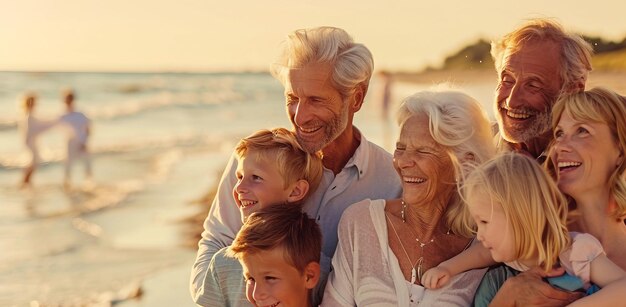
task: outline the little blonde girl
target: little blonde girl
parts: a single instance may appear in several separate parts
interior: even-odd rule
[[[37,96],[33,93],[26,93],[21,102],[21,106],[24,111],[24,119],[18,124],[24,136],[24,142],[31,154],[31,158],[28,165],[24,170],[23,178],[21,183],[21,187],[27,187],[31,185],[33,175],[41,160],[37,144],[37,139],[42,132],[54,126],[55,121],[47,120],[42,120],[34,116],[36,106]]]
[[[508,153],[492,159],[471,173],[463,185],[462,189],[469,211],[477,226],[477,238],[483,245],[475,244],[472,247],[425,273],[421,282],[428,288],[439,288],[446,284],[452,276],[467,270],[487,266],[501,262],[519,271],[525,271],[533,267],[539,266],[547,272],[559,265],[564,268],[567,274],[578,277],[584,289],[591,287],[591,283],[598,285],[602,289],[593,295],[585,297],[575,302],[570,306],[578,306],[594,304],[598,306],[616,306],[622,304],[626,298],[626,272],[607,258],[599,241],[589,234],[569,233],[566,227],[567,203],[555,184],[534,160],[523,155],[512,153]]]

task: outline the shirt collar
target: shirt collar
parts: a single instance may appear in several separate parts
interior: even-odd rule
[[[360,137],[360,143],[353,155],[348,161],[344,167],[346,169],[352,167],[356,167],[358,179],[360,179],[367,174],[369,157],[370,152],[369,149],[369,143],[363,134],[355,127],[353,128],[359,133]]]
[[[539,156],[535,158],[529,153],[522,149],[519,149],[514,146],[514,144],[504,140],[500,134],[499,133],[496,137],[497,139],[496,143],[497,143],[496,147],[497,147],[499,151],[513,151],[533,157],[539,164],[543,164],[547,158],[547,153],[545,149]]]

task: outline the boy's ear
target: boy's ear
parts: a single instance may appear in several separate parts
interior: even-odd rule
[[[307,289],[311,289],[315,288],[320,278],[320,267],[319,263],[315,262],[309,262],[305,268],[304,271],[305,285]]]
[[[297,202],[303,199],[307,194],[309,190],[309,182],[303,179],[300,179],[292,185],[290,194],[289,195],[287,200],[290,204],[291,203]]]

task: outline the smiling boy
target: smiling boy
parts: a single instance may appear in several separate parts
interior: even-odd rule
[[[235,203],[240,210],[242,222],[246,221],[251,214],[272,205],[277,205],[278,211],[293,208],[300,214],[302,204],[306,199],[318,186],[322,176],[322,168],[321,153],[311,154],[304,151],[297,141],[294,133],[284,128],[276,128],[271,130],[260,130],[241,140],[237,145],[235,151],[237,162],[236,177],[237,181],[233,188],[232,193]],[[214,255],[210,262],[204,284],[194,299],[197,304],[206,307],[235,307],[250,306],[245,294],[246,285],[242,277],[242,267],[236,259],[227,256],[227,248],[223,248]],[[318,247],[316,261],[319,262],[320,252]],[[257,262],[266,265],[272,265],[276,263],[267,263],[263,261]],[[306,236],[317,234],[306,231]]]
[[[261,209],[250,216],[246,221],[229,249],[229,254],[238,259],[243,268],[243,273],[246,284],[246,293],[248,300],[256,306],[263,307],[275,307],[279,306],[292,307],[311,306],[311,290],[315,288],[320,278],[320,271],[321,233],[318,225],[296,206],[283,206],[275,205]]]

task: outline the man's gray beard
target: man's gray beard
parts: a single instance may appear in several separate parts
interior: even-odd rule
[[[320,142],[314,144],[305,142],[297,136],[299,142],[301,146],[306,152],[310,153],[314,153],[321,150],[333,141],[346,129],[348,120],[348,104],[344,100],[344,107],[342,108],[340,116],[334,118],[329,124],[324,127],[324,139]]]
[[[528,144],[530,141],[543,135],[547,132],[551,130],[551,124],[552,120],[550,110],[546,110],[536,114],[532,124],[531,123],[530,127],[521,131],[517,130],[512,131],[512,133],[503,129],[502,134],[503,138],[507,141],[513,143],[523,143]],[[505,114],[500,116],[507,116]]]

